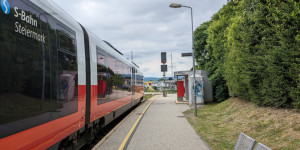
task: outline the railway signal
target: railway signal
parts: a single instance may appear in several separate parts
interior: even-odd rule
[[[167,64],[166,66],[167,61],[166,52],[161,52],[161,64],[162,62],[161,68],[161,72],[163,72],[164,73],[164,77],[165,76],[165,72],[167,72]]]
[[[161,52],[161,63],[164,65],[161,65],[161,72],[163,72],[164,86],[163,92],[163,96],[166,97],[167,95],[166,96],[165,82],[165,72],[167,72],[167,67],[166,62],[167,64],[167,59],[166,52]]]
[[[167,72],[167,65],[161,65],[161,72]]]
[[[161,52],[161,63],[166,64],[167,63],[166,52]]]

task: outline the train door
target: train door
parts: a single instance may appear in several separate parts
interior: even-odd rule
[[[40,15],[40,26],[41,33],[43,33],[48,41],[49,42],[42,43],[42,53],[43,57],[42,66],[42,89],[41,110],[44,109],[43,107],[48,101],[52,103],[57,106],[55,111],[51,113],[51,121],[74,113],[78,111],[77,107],[78,105],[78,77],[77,64],[76,43],[76,39],[75,32],[63,24],[54,19],[48,14],[44,13]]]

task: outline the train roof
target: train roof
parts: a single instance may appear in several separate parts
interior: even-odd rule
[[[115,49],[110,43],[110,45],[106,43],[107,42],[101,39],[93,33],[91,31],[87,30],[88,34],[90,39],[95,40],[98,45],[101,49],[115,57],[119,60],[128,65],[135,68],[140,72],[141,72],[141,68],[140,70],[135,63],[130,61],[127,59],[121,54],[117,51]]]
[[[71,29],[76,29],[78,31],[82,31],[82,29],[76,20],[71,16],[67,13],[60,7],[54,2],[51,0],[29,0],[41,8],[55,18],[65,24],[71,27],[73,28]]]

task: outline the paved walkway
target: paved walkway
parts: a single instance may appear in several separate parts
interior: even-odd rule
[[[161,95],[164,93],[162,92],[144,92],[145,96],[146,94],[150,94]]]
[[[129,150],[163,150],[197,150],[209,150],[208,146],[201,139],[197,134],[192,127],[188,122],[183,116],[182,112],[183,112],[189,109],[189,106],[184,104],[176,104],[176,94],[169,94],[166,98],[161,95],[157,95],[152,98],[144,103],[133,112],[112,134],[102,143],[98,149],[104,149],[113,150],[118,149],[121,144],[136,121],[146,107],[150,104],[153,99],[156,99],[150,106],[146,112],[141,120],[132,136],[129,140],[126,148]]]

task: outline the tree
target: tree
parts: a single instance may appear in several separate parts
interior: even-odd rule
[[[209,72],[210,80],[214,89],[214,98],[219,101],[225,100],[228,96],[228,89],[230,96],[237,96],[264,106],[287,107],[291,107],[300,108],[300,37],[299,33],[300,25],[300,3],[295,0],[287,0],[283,1],[277,0],[271,1],[259,0],[255,1],[249,0],[243,0],[239,1],[230,1],[225,5],[212,17],[211,21],[204,23],[195,30],[195,54],[199,69],[204,69]]]
[[[210,60],[208,49],[206,48],[207,44],[208,43],[206,41],[208,37],[208,33],[207,29],[209,28],[210,22],[210,21],[206,22],[205,22],[202,24],[195,30],[194,35],[195,54],[195,58],[197,62],[197,65],[198,69],[202,69],[205,70],[205,64],[209,62]]]

